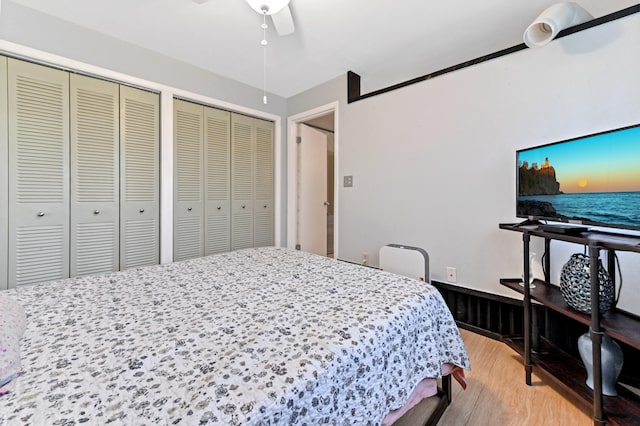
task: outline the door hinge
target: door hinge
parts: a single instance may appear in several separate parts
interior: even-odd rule
[[[301,250],[301,246],[300,244],[296,244],[295,249],[297,250]]]
[[[296,138],[296,142],[297,144],[301,144],[302,140],[302,137],[301,136],[297,136]]]

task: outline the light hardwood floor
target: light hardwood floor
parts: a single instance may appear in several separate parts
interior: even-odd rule
[[[467,425],[471,426],[488,425],[540,426],[544,425],[585,426],[593,424],[590,416],[575,406],[534,374],[533,379],[533,386],[527,386],[524,381],[524,370],[521,358],[505,344],[465,330],[460,330],[470,356],[472,370],[465,373],[468,385],[465,391],[453,380],[453,400],[437,425],[447,426],[452,425],[460,426]],[[415,422],[408,422],[411,411],[404,418],[398,421],[395,425],[410,425]]]

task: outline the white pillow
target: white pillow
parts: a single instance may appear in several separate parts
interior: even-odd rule
[[[14,378],[17,377],[21,370],[20,355],[20,340],[26,328],[26,316],[23,307],[10,297],[0,293],[0,396],[12,391],[15,385]]]

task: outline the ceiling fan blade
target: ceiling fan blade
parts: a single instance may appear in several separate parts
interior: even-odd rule
[[[280,36],[289,35],[295,31],[295,27],[292,15],[289,6],[286,6],[278,12],[272,15],[271,16],[274,26],[277,32]]]

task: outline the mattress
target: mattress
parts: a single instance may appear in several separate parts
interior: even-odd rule
[[[60,425],[71,424],[147,424],[294,425],[340,424],[377,425],[391,409],[402,407],[417,384],[425,377],[439,377],[443,363],[470,368],[468,356],[453,318],[437,290],[414,279],[298,251],[271,247],[244,250],[162,265],[16,288],[4,292],[24,306],[28,321],[21,345],[23,370],[15,384],[15,391],[0,398],[0,424]]]

